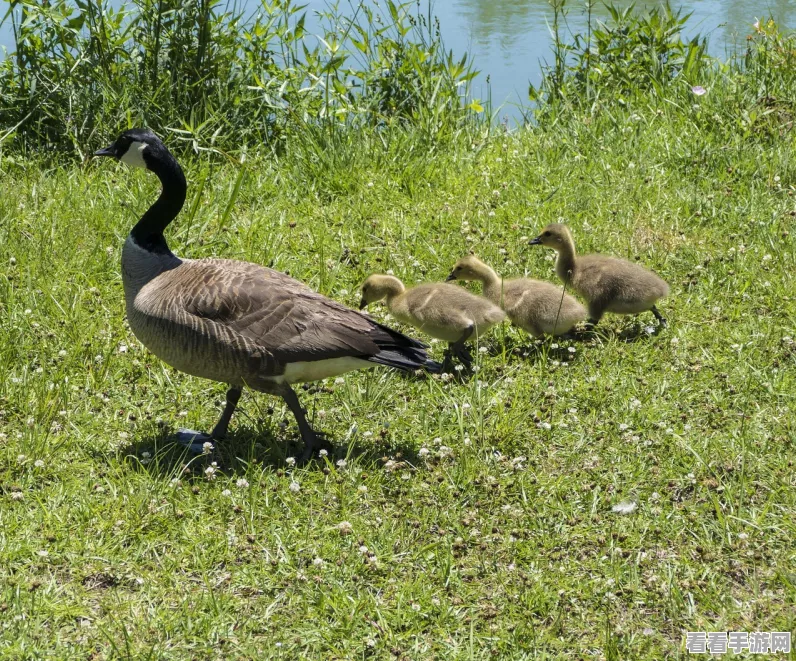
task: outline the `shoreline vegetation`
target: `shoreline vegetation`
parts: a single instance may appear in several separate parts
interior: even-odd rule
[[[796,447],[795,159],[796,39],[763,18],[751,28],[746,50],[725,64],[707,56],[703,40],[681,41],[685,16],[665,7],[646,14],[611,10],[611,20],[575,37],[565,33],[563,15],[584,5],[555,3],[554,44],[541,87],[530,89],[526,125],[511,130],[493,121],[495,110],[466,91],[478,63],[446,51],[427,5],[382,3],[359,9],[350,20],[328,13],[322,41],[306,33],[298,3],[263,3],[260,17],[238,17],[216,2],[137,2],[117,11],[95,0],[12,6],[16,49],[0,68],[0,659],[320,659],[653,659],[682,657],[687,631],[791,631],[796,628]],[[408,284],[444,280],[457,260],[472,251],[502,274],[556,281],[552,256],[527,244],[547,223],[566,222],[577,233],[579,249],[638,260],[672,285],[660,308],[670,327],[652,334],[646,318],[605,317],[592,340],[534,339],[505,323],[474,349],[474,377],[408,379],[374,369],[306,386],[300,395],[313,425],[328,433],[334,449],[305,468],[292,465],[301,441],[281,401],[247,393],[227,438],[212,455],[188,456],[169,439],[176,426],[209,429],[223,404],[224,386],[181,375],[144,350],[125,324],[119,262],[123,238],[159,190],[153,177],[98,166],[84,157],[128,126],[147,124],[178,154],[188,176],[188,201],[169,231],[168,242],[180,256],[240,258],[274,267],[355,308],[366,275],[391,271]],[[374,307],[373,316],[401,329],[384,309]]]

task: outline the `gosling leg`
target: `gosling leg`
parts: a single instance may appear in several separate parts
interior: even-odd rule
[[[657,320],[661,328],[666,328],[668,324],[667,321],[661,314],[655,305],[652,305],[651,311]]]
[[[465,344],[473,334],[475,331],[475,327],[472,323],[463,333],[461,337],[455,342],[450,344],[450,351],[455,357],[459,359],[464,366],[469,372],[472,368],[472,357],[468,349]]]

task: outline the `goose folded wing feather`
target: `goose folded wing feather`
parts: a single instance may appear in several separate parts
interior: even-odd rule
[[[327,298],[288,276],[266,268],[246,269],[242,279],[236,276],[227,268],[205,280],[200,293],[192,298],[186,308],[186,312],[221,326],[244,341],[236,344],[243,347],[254,345],[266,352],[281,364],[352,356],[365,358],[378,354],[385,344],[395,344],[392,332],[360,313]]]

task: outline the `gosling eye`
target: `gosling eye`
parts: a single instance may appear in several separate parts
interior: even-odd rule
[[[543,236],[548,237],[552,234],[551,233],[550,231],[545,231],[544,233],[543,231]]]

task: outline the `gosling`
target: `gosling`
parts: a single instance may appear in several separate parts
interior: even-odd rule
[[[449,342],[445,363],[450,366],[451,356],[456,357],[470,371],[472,364],[472,357],[464,344],[473,337],[481,337],[495,325],[504,320],[505,314],[497,305],[458,286],[441,283],[426,283],[407,289],[399,279],[390,275],[373,274],[366,279],[361,287],[362,295],[360,310],[371,304],[386,299],[386,305],[393,316],[400,321],[412,326],[432,337]]]
[[[562,288],[551,283],[525,278],[502,280],[491,267],[471,254],[457,261],[447,280],[480,281],[483,286],[483,293],[486,298],[504,309],[512,323],[524,330],[534,337],[545,335],[561,335],[567,333],[578,323],[586,319],[586,309],[573,297],[565,293]]]
[[[574,241],[568,228],[564,224],[554,223],[544,228],[540,235],[530,241],[530,245],[544,245],[557,250],[556,273],[563,282],[569,285],[587,301],[589,318],[588,323],[593,326],[597,324],[605,312],[620,314],[636,314],[650,310],[662,328],[668,324],[655,305],[658,300],[668,295],[670,286],[655,274],[641,266],[623,259],[597,254],[577,257]]]

